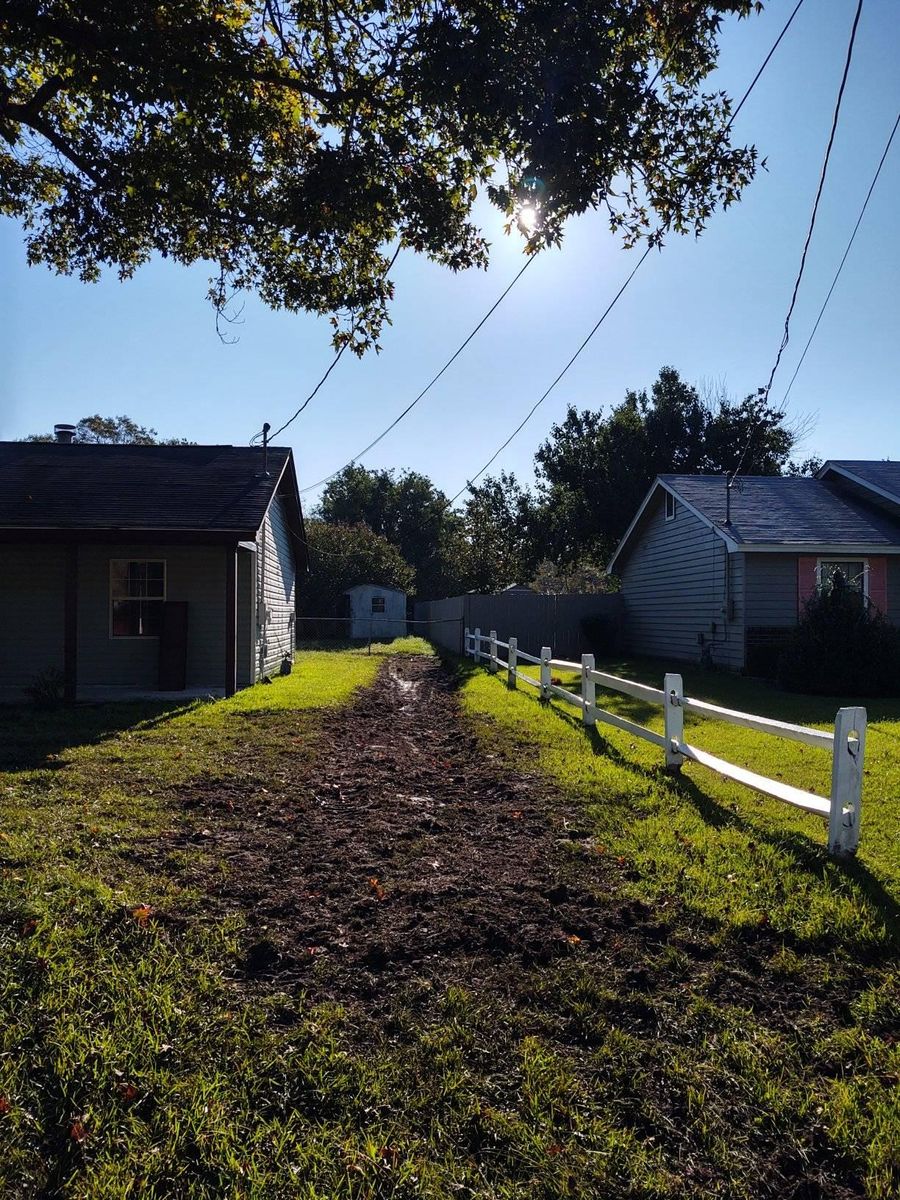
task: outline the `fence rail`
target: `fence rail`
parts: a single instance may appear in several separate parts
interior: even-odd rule
[[[685,760],[704,766],[734,781],[789,804],[829,818],[828,849],[834,855],[854,854],[859,842],[862,782],[867,718],[866,709],[854,706],[839,709],[832,733],[724,707],[685,696],[681,674],[666,673],[662,690],[596,670],[593,654],[584,654],[580,662],[553,658],[551,646],[542,647],[539,658],[519,650],[516,637],[499,643],[495,630],[486,635],[465,628],[464,651],[478,664],[484,662],[493,674],[501,667],[506,670],[508,687],[515,688],[519,680],[539,690],[542,701],[556,697],[580,709],[585,727],[601,721],[664,749],[666,769],[678,772]],[[716,756],[684,740],[684,712],[827,750],[833,756],[830,794],[826,797],[767,777]],[[663,707],[664,735],[597,706],[597,687]],[[552,681],[553,668],[581,672],[581,691],[577,694]],[[519,659],[540,666],[539,679],[518,670]],[[507,650],[507,660],[498,657],[498,647]]]

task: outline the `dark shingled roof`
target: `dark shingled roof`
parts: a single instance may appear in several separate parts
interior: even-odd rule
[[[900,462],[863,460],[829,460],[823,469],[823,474],[830,468],[847,472],[868,484],[892,496],[900,505]]]
[[[664,475],[659,478],[685,501],[741,544],[807,544],[900,546],[900,523],[886,513],[849,497],[836,483],[807,477],[739,476],[731,490],[730,525],[725,528],[726,512],[725,477],[720,475]]]
[[[256,534],[291,452],[288,448],[269,448],[269,477],[262,475],[263,460],[261,447],[203,446],[150,446],[0,442],[0,529],[125,530],[194,531],[198,532]]]

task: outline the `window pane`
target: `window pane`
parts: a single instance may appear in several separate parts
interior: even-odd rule
[[[385,613],[385,598],[383,597],[377,596],[372,598],[371,604],[373,613]]]
[[[836,575],[840,574],[846,586],[862,593],[864,589],[864,562],[860,560],[851,561],[822,561],[820,571],[820,584],[823,589],[828,591],[832,588]]]
[[[128,600],[114,600],[112,607],[112,633],[114,637],[131,637],[139,635],[140,617],[139,602]]]
[[[163,598],[165,589],[164,587],[165,579],[165,564],[162,562],[150,562],[146,564],[146,595],[150,597],[154,597]]]
[[[140,636],[160,636],[162,622],[162,602],[158,600],[140,601]]]
[[[111,563],[111,593],[114,598],[127,596],[128,592],[128,563],[120,560],[113,560]]]

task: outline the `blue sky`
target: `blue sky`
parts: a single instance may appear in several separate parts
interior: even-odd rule
[[[618,403],[627,388],[649,387],[662,365],[674,365],[690,382],[721,384],[738,397],[765,383],[777,349],[818,178],[855,4],[850,0],[807,0],[735,125],[735,137],[755,144],[768,163],[737,206],[716,215],[701,239],[678,238],[649,258],[590,347],[495,465],[531,480],[533,451],[570,404],[594,408]],[[266,419],[276,428],[295,410],[331,360],[329,326],[322,319],[271,312],[249,297],[237,345],[221,344],[206,299],[206,272],[154,261],[123,285],[112,275],[93,286],[25,265],[19,228],[0,222],[0,439],[19,437],[94,412],[127,415],[166,434],[204,442],[244,444]],[[631,269],[636,253],[623,251],[597,215],[571,223],[561,249],[541,255],[471,346],[408,418],[364,460],[367,465],[420,469],[452,495],[515,427],[573,352]],[[815,421],[801,452],[829,457],[900,457],[900,204],[900,137],[896,138],[846,267],[788,402],[789,417]],[[420,390],[518,270],[522,261],[519,239],[503,235],[501,217],[485,205],[480,211],[493,242],[491,269],[456,276],[408,252],[395,266],[396,300],[380,356],[344,357],[319,395],[279,441],[294,446],[302,488],[339,467],[370,441]],[[895,0],[866,0],[831,166],[785,357],[771,396],[780,400],[831,280],[900,104],[900,10]],[[793,7],[793,0],[773,0],[762,16],[725,25],[717,84],[740,97]]]

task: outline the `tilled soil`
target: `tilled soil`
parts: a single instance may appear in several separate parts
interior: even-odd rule
[[[208,823],[170,843],[172,849],[200,848],[209,871],[205,890],[223,906],[246,914],[253,937],[241,967],[246,977],[315,978],[330,995],[360,994],[383,989],[386,974],[398,981],[411,972],[444,975],[450,958],[465,958],[467,973],[509,958],[528,963],[542,962],[609,937],[617,928],[648,920],[649,911],[638,902],[614,905],[602,858],[572,852],[590,843],[582,822],[537,778],[503,769],[499,757],[485,752],[462,723],[453,678],[431,657],[396,657],[386,660],[375,683],[346,708],[328,715],[317,732],[318,751],[312,761],[290,758],[266,788],[214,779],[179,796]],[[224,874],[211,865],[225,862]]]

